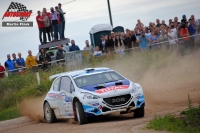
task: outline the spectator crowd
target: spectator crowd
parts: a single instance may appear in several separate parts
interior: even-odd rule
[[[50,8],[50,12],[47,12],[47,9],[45,8],[44,7],[42,12],[40,11],[37,12],[36,20],[38,25],[39,33],[39,38],[41,45],[45,44],[47,43],[47,39],[46,35],[48,36],[48,40],[49,42],[53,41],[64,40],[65,38],[64,32],[65,28],[65,18],[64,14],[66,14],[62,9],[62,4],[60,3],[59,2],[58,6],[52,7]]]
[[[169,22],[167,23],[163,20],[156,19],[156,23],[150,21],[148,26],[144,26],[144,24],[138,19],[134,29],[133,30],[127,29],[123,32],[112,32],[108,35],[101,35],[100,41],[95,48],[91,45],[87,39],[85,42],[85,46],[83,50],[89,51],[89,54],[98,57],[110,53],[114,53],[125,54],[125,50],[130,51],[134,49],[139,47],[142,51],[151,50],[155,50],[164,49],[172,51],[176,51],[181,55],[191,52],[195,49],[200,46],[199,34],[200,32],[200,20],[196,19],[194,15],[192,15],[187,19],[186,15],[182,15],[181,21],[179,21],[178,17],[174,17],[174,19],[169,19]],[[60,2],[55,8],[51,8],[51,13],[47,12],[45,7],[42,12],[38,11],[38,16],[35,18],[38,24],[39,32],[39,37],[41,44],[47,43],[46,34],[48,35],[48,41],[58,41],[58,35],[59,33],[60,40],[65,39],[64,33],[65,25],[65,20],[64,16],[65,12],[61,8]],[[28,51],[28,55],[26,59],[22,58],[21,53],[18,53],[18,59],[15,53],[12,54],[12,60],[10,54],[7,55],[7,59],[4,64],[4,68],[0,63],[0,78],[4,77],[3,71],[8,71],[11,73],[24,73],[26,69],[36,71],[38,71],[38,64],[41,64],[41,70],[47,70],[51,61],[51,57],[49,53],[47,53],[45,49],[40,49],[40,53],[37,57],[33,56],[31,50]],[[56,57],[57,63],[62,62],[64,58],[64,53],[69,52],[75,51],[79,51],[80,49],[78,45],[76,45],[74,40],[71,40],[71,46],[68,44],[64,45],[58,44],[56,53]],[[41,37],[43,33],[43,38]]]

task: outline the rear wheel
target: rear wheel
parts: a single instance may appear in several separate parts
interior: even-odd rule
[[[53,109],[52,110],[48,102],[47,101],[44,105],[44,113],[45,119],[48,123],[52,123],[56,122],[56,119]]]
[[[137,109],[134,111],[134,116],[135,118],[139,118],[144,117],[144,112],[145,114],[144,107],[142,107]]]
[[[88,118],[86,116],[81,103],[78,101],[75,103],[76,112],[76,116],[78,121],[80,125],[85,124],[88,122]]]

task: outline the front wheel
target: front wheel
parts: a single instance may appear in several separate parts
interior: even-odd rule
[[[47,101],[44,105],[44,115],[45,119],[48,123],[52,123],[56,122],[56,119],[53,109],[52,110],[48,102]]]
[[[75,103],[76,113],[77,119],[80,125],[85,124],[88,122],[88,118],[86,116],[81,103],[78,101]]]
[[[134,111],[134,116],[135,118],[139,118],[144,117],[144,112],[145,114],[144,107],[142,107],[137,109]]]

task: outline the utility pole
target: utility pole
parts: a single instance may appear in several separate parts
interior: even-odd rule
[[[108,9],[109,13],[110,23],[112,26],[113,28],[112,16],[110,7],[110,3],[109,0],[107,0],[108,4]]]

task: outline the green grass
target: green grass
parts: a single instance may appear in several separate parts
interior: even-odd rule
[[[17,118],[21,116],[20,109],[19,105],[18,107],[14,107],[2,110],[0,113],[0,121],[2,121],[12,119]]]
[[[181,133],[200,133],[200,106],[196,108],[193,107],[191,102],[192,102],[189,95],[188,96],[188,110],[186,110],[181,112],[179,117],[173,116],[166,116],[162,117],[158,116],[154,116],[156,117],[148,123],[147,127],[148,129],[152,129],[161,131],[165,131]]]

